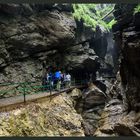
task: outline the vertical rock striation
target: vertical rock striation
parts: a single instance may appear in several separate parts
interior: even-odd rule
[[[127,5],[116,5],[114,15],[117,21],[117,22],[113,27],[114,37],[117,45],[121,50],[121,55],[120,59],[121,61],[120,66],[120,70],[121,84],[120,84],[116,82],[116,86],[118,85],[117,89],[115,94],[115,88],[114,90],[113,88],[115,95],[114,93],[116,99],[111,99],[111,100],[106,106],[102,115],[102,118],[100,122],[100,126],[98,130],[96,131],[95,135],[100,136],[108,136],[112,135],[116,136],[120,135],[125,136],[140,136],[140,117],[139,113],[140,109],[140,73],[139,75],[140,67],[140,39],[139,41],[140,35],[140,27],[139,29],[140,23],[140,13],[138,13],[134,14],[134,7],[135,9],[136,5],[125,4]],[[121,98],[117,98],[120,93]]]

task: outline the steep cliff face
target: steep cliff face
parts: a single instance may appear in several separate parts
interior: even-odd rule
[[[115,37],[117,37],[121,38],[120,43],[121,41],[121,45],[120,45],[122,53],[121,64],[120,69],[120,73],[122,80],[123,95],[124,99],[127,104],[126,106],[127,106],[128,111],[135,110],[135,111],[139,111],[140,106],[139,105],[140,94],[139,93],[139,75],[140,65],[139,67],[140,52],[139,45],[140,47],[139,35],[140,37],[139,31],[140,31],[139,27],[140,13],[133,15],[135,5],[127,5],[126,8],[130,10],[128,11],[126,14],[126,10],[124,7],[121,12],[125,11],[126,15],[121,14],[121,17],[118,17],[117,13],[116,16],[117,20],[118,18],[118,30],[117,27],[114,27]],[[127,21],[124,21],[126,17]]]
[[[136,7],[136,5],[116,5],[114,14],[117,21],[117,24],[113,26],[114,36],[117,45],[121,50],[121,55],[120,60],[121,58],[120,69],[120,75],[119,74],[117,75],[121,77],[116,81],[114,89],[113,87],[112,89],[113,97],[105,107],[104,112],[101,117],[102,118],[99,123],[100,125],[99,129],[96,131],[95,135],[100,136],[107,136],[112,135],[116,136],[120,135],[131,136],[140,136],[140,128],[139,130],[140,120],[139,110],[140,108],[140,95],[139,90],[140,92],[140,87],[139,83],[140,81],[139,74],[140,66],[139,68],[140,54],[140,43],[139,39],[140,35],[139,33],[140,29],[139,27],[140,23],[139,24],[140,18],[140,13],[138,13],[134,14],[134,7]]]
[[[85,77],[84,73],[94,73],[102,67],[102,66],[108,69],[107,65],[103,63],[105,57],[108,52],[108,38],[105,32],[103,32],[98,26],[94,32],[90,27],[86,27],[83,23],[83,21],[77,21],[72,15],[73,10],[72,5],[68,4],[1,4],[0,7],[0,82],[9,82],[36,81],[40,82],[44,73],[45,68],[51,66],[54,68],[59,68],[62,70],[70,71],[75,77]],[[110,58],[106,61],[113,61]],[[111,65],[108,67],[112,69]]]
[[[0,77],[1,77],[1,81],[13,81],[36,80],[41,78],[42,76],[43,65],[43,61],[47,61],[47,64],[52,63],[49,61],[54,61],[51,56],[53,55],[55,56],[59,54],[58,51],[61,48],[67,48],[68,44],[74,41],[75,34],[74,30],[76,26],[75,22],[70,13],[66,11],[62,12],[52,8],[52,11],[49,11],[48,5],[43,6],[41,5],[31,5],[1,5],[1,30],[0,28],[1,34],[1,65],[0,65],[2,73]]]
[[[98,69],[99,62],[97,60],[98,56],[95,54],[94,50],[89,48],[89,42],[82,43],[87,40],[87,33],[89,38],[93,37],[94,32],[89,29],[82,26],[77,27],[76,22],[72,15],[72,9],[71,5],[67,5],[63,4],[59,5],[56,4],[52,5],[44,5],[14,4],[1,4],[0,9],[1,13],[0,14],[0,51],[0,82],[4,82],[35,81],[40,81],[43,74],[45,68],[49,66],[62,68],[67,70],[76,71],[79,69],[86,69],[92,71],[89,69]],[[77,36],[78,33],[81,36]]]

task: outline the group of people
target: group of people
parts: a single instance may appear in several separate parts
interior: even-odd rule
[[[50,85],[48,86],[52,88],[51,89],[61,90],[59,89],[66,87],[70,87],[71,85],[71,75],[68,73],[62,73],[62,72],[58,70],[54,72],[54,73],[50,71],[51,72],[46,72],[46,73],[43,79],[43,84],[47,86],[48,85]]]

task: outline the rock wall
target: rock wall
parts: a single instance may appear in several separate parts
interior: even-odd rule
[[[82,77],[81,75],[86,72],[91,73],[95,73],[99,68],[102,63],[99,58],[100,56],[105,57],[107,50],[107,39],[104,32],[101,32],[100,28],[97,28],[95,32],[88,27],[85,27],[82,21],[76,21],[72,15],[73,7],[69,4],[0,4],[0,83],[5,82],[13,82],[36,81],[41,81],[44,73],[45,69],[51,66],[53,69],[58,68],[62,70],[70,71],[75,77]],[[103,42],[100,45],[100,40]]]
[[[117,47],[121,49],[121,54],[120,61],[121,59],[120,68],[120,75],[118,72],[118,76],[120,76],[119,80],[116,81],[115,86],[112,90],[113,95],[112,98],[105,107],[104,111],[101,117],[99,124],[100,127],[98,129],[95,133],[96,136],[121,136],[119,135],[126,136],[140,136],[140,117],[139,112],[140,106],[140,81],[139,72],[140,68],[139,64],[140,60],[140,40],[139,42],[140,33],[139,35],[140,29],[139,27],[140,23],[140,13],[138,13],[134,14],[134,9],[137,5],[124,4],[126,5],[116,5],[114,15],[117,21],[117,22],[113,27],[114,34],[114,38],[116,42]]]
[[[123,96],[124,99],[127,104],[128,110],[128,111],[132,110],[139,111],[139,102],[140,96],[139,91],[139,72],[140,68],[139,65],[140,51],[139,47],[140,43],[139,38],[139,31],[140,31],[139,27],[140,13],[133,15],[135,5],[125,5],[124,8],[120,11],[120,9],[116,7],[117,11],[116,9],[115,15],[118,22],[116,26],[114,26],[115,38],[120,38],[119,42],[120,41],[121,42],[120,46],[122,54],[120,69],[120,75],[122,80]],[[124,12],[120,15],[120,13],[118,16],[117,12],[122,12]],[[126,11],[126,9],[130,9]],[[127,14],[123,14],[123,13],[125,13]]]
[[[69,70],[80,69],[84,69],[88,61],[94,69],[98,63],[95,59],[98,59],[93,49],[89,49],[89,42],[81,44],[82,39],[76,39],[76,33],[78,32],[76,22],[72,15],[72,9],[71,5],[66,5],[64,4],[60,5],[56,4],[52,5],[42,5],[36,4],[32,5],[26,4],[1,4],[0,7],[0,82],[9,82],[36,81],[40,81],[46,67],[51,66],[57,68]]]

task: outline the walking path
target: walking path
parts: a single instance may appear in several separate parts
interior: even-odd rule
[[[58,95],[61,93],[66,92],[68,92],[75,88],[82,88],[86,86],[87,85],[79,85],[77,86],[73,86],[69,88],[63,89],[59,91],[47,92],[40,92],[36,94],[30,94],[26,95],[26,103],[29,102],[37,100],[42,98],[46,98],[47,96],[47,98],[55,95],[57,96]],[[24,97],[22,94],[21,96],[17,96],[6,98],[0,99],[0,108],[7,107],[12,106],[10,105],[23,104],[24,102]]]

